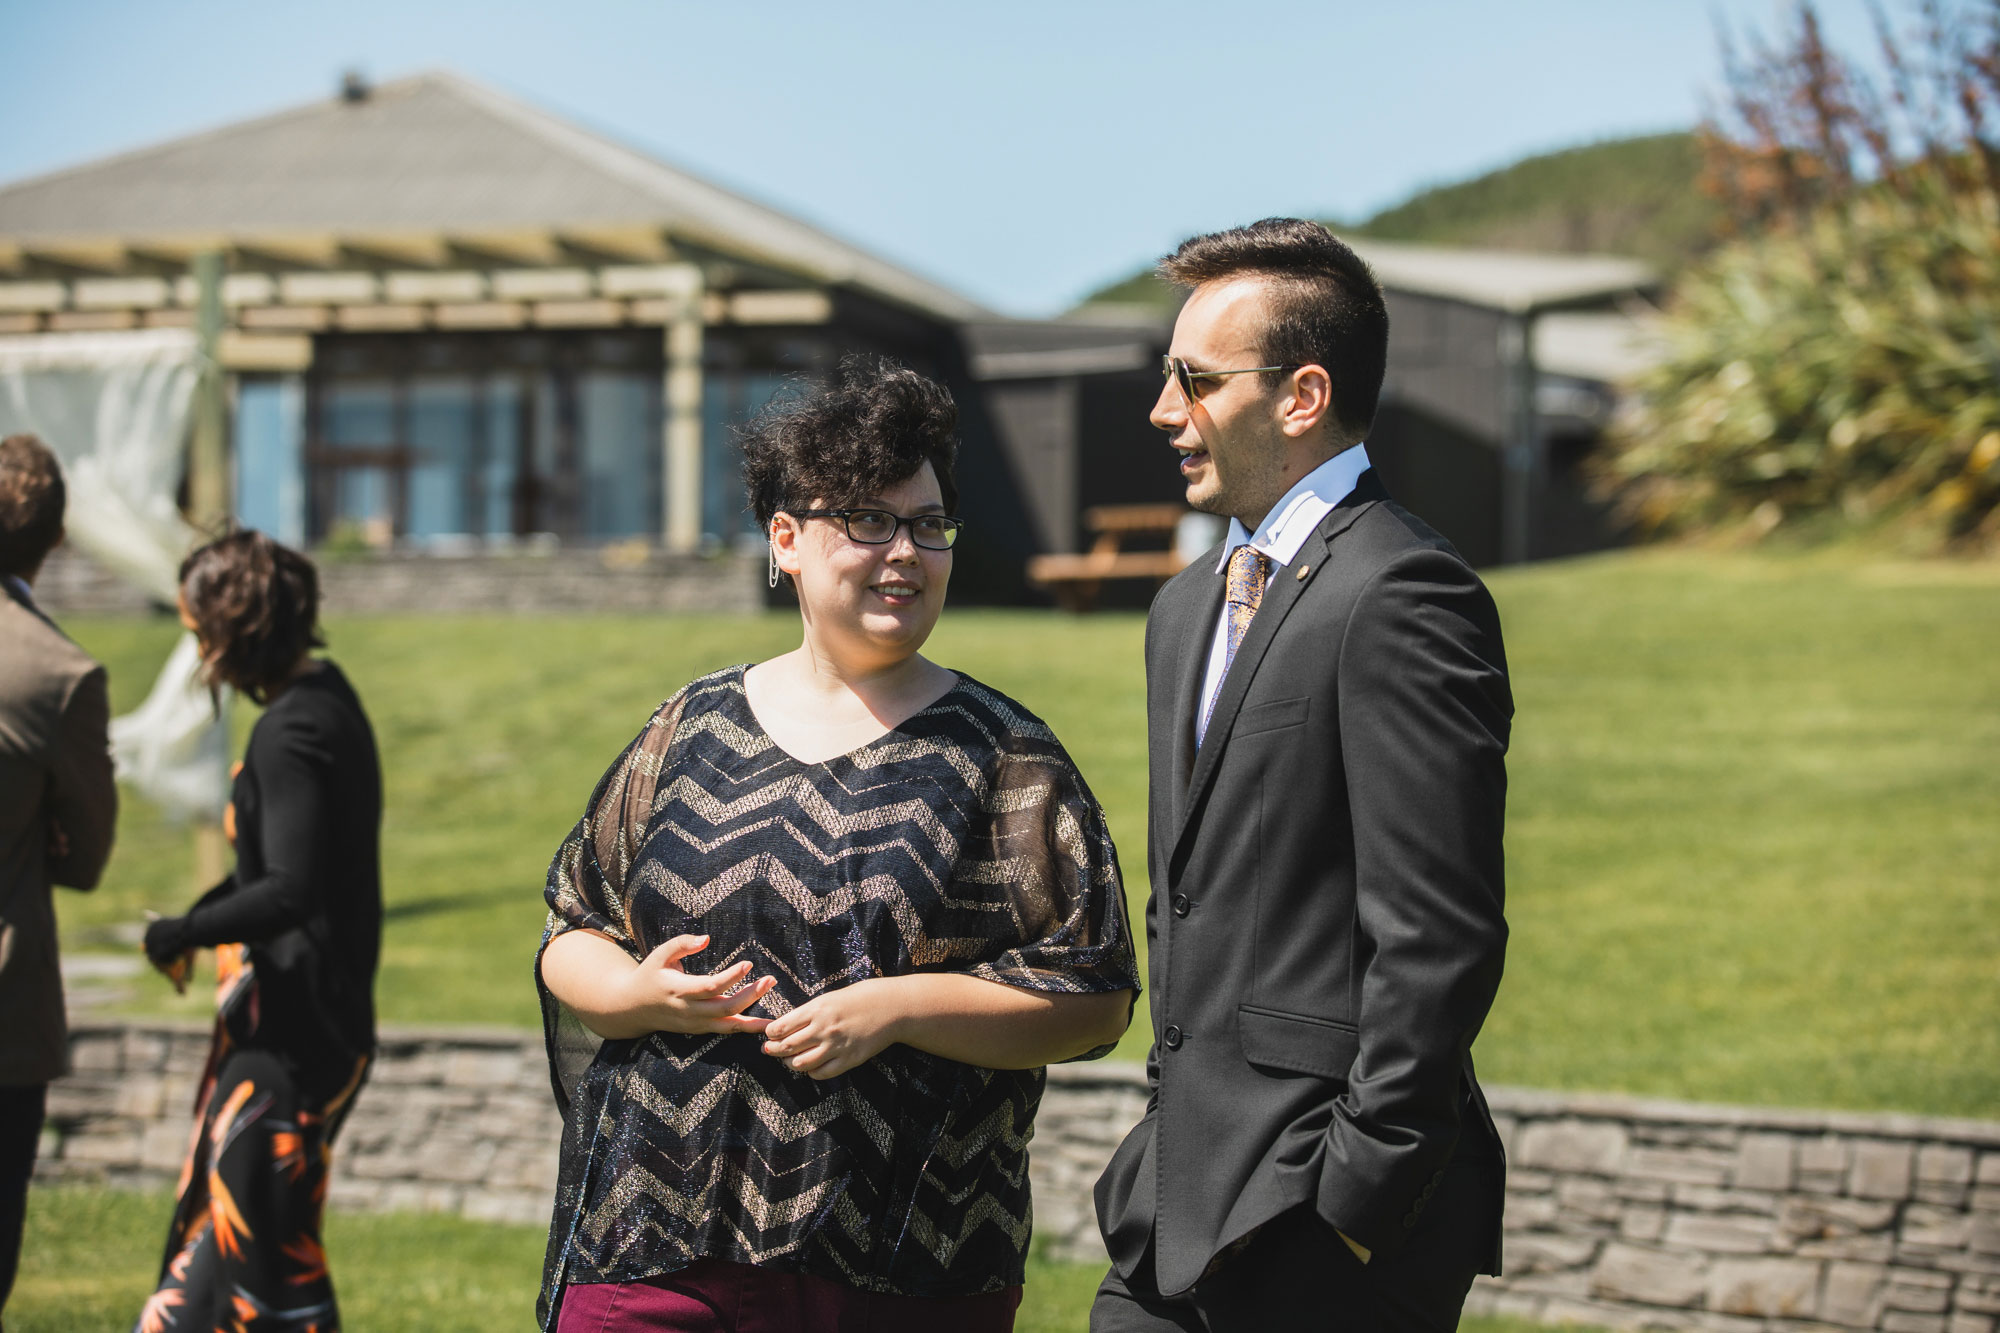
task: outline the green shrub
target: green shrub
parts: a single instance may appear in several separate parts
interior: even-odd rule
[[[1606,468],[1634,517],[1651,530],[1689,530],[1746,521],[1759,533],[1806,516],[1832,516],[1845,524],[1912,523],[1927,544],[1993,544],[2000,535],[2000,222],[1991,193],[1950,193],[1934,184],[1910,192],[1882,190],[1818,214],[1806,224],[1725,247],[1684,274],[1664,327],[1669,355],[1640,385],[1636,406],[1617,430]]]
[[[1897,524],[1928,548],[2000,546],[2000,137],[2000,0],[1929,0],[1910,6],[1913,30],[1901,38],[1878,13],[1879,73],[1830,49],[1811,0],[1801,0],[1781,44],[1754,41],[1746,59],[1725,43],[1728,113],[1703,128],[1704,187],[1719,199],[1738,240],[1682,273],[1666,319],[1667,359],[1639,385],[1638,402],[1614,432],[1604,474],[1643,528],[1670,531],[1742,524],[1761,536],[1787,523],[1829,529]]]

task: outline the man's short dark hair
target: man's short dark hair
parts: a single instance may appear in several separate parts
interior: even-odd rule
[[[62,471],[53,451],[33,434],[16,434],[0,440],[0,573],[25,578],[33,575],[62,537],[67,496]]]
[[[1387,361],[1388,317],[1380,287],[1365,263],[1321,224],[1294,218],[1269,218],[1245,226],[1190,238],[1157,265],[1165,280],[1188,288],[1237,277],[1265,279],[1272,313],[1259,354],[1266,365],[1320,365],[1333,381],[1333,417],[1343,433],[1359,439],[1371,428]]]
[[[781,397],[749,424],[743,440],[747,497],[761,527],[767,532],[774,513],[815,505],[846,506],[881,493],[913,476],[927,461],[935,472],[946,511],[955,510],[958,498],[953,473],[957,411],[952,395],[941,385],[886,358],[852,354],[842,359],[826,384],[800,394]]]

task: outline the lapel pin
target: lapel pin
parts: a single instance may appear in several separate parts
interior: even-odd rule
[[[1296,576],[1297,580],[1304,581],[1310,572],[1311,566],[1308,564],[1300,567]]]

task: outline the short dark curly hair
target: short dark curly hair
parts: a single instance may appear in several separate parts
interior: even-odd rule
[[[0,439],[0,574],[31,578],[63,536],[66,490],[61,467],[52,450],[33,434],[19,434]]]
[[[1259,351],[1266,365],[1321,365],[1333,381],[1333,415],[1343,432],[1358,439],[1367,433],[1374,418],[1385,373],[1389,320],[1380,286],[1363,260],[1319,223],[1293,218],[1268,218],[1245,226],[1191,238],[1158,263],[1158,273],[1171,283],[1190,288],[1243,275],[1266,280],[1270,294],[1270,319]]]
[[[751,422],[742,438],[748,503],[766,534],[774,514],[816,505],[845,506],[878,494],[913,476],[928,461],[936,476],[947,512],[955,509],[958,497],[953,471],[957,447],[957,406],[948,389],[888,358],[858,354],[844,357],[824,384],[781,396]]]
[[[207,543],[188,555],[178,570],[181,600],[197,628],[208,664],[204,674],[212,690],[225,685],[238,690],[259,704],[267,703],[308,650],[325,645],[318,629],[319,588],[315,566],[306,556],[253,529],[241,529]]]

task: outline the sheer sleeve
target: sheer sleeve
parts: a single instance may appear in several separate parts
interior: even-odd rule
[[[954,896],[983,897],[999,926],[987,949],[964,971],[999,983],[1025,989],[1067,993],[1139,992],[1139,980],[1116,855],[1104,813],[1071,760],[1051,741],[1007,746],[1002,750],[986,793],[983,835],[968,843],[954,871]],[[1078,1058],[1094,1058],[1111,1049],[1107,1046]]]
[[[644,839],[660,776],[682,709],[685,691],[664,703],[640,733],[629,743],[595,786],[581,818],[557,850],[548,870],[544,894],[549,913],[535,959],[535,978],[542,1008],[546,1044],[557,1103],[565,1109],[577,1079],[595,1056],[602,1041],[549,991],[541,976],[541,955],[556,937],[576,929],[591,930],[616,942],[636,959],[643,955],[631,928],[625,892],[628,871]]]

